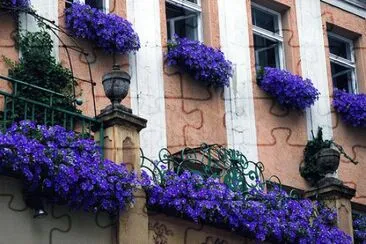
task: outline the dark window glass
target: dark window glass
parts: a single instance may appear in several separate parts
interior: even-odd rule
[[[197,5],[197,0],[185,0],[189,2],[196,3]]]
[[[186,37],[190,39],[197,40],[197,29],[198,25],[197,20],[198,18],[197,13],[188,10],[181,7],[176,6],[172,4],[167,3],[166,6],[167,27],[168,37],[170,39],[172,34],[176,33],[179,37]],[[173,32],[174,27],[174,33]]]
[[[66,0],[65,3],[65,8],[67,8],[71,7],[71,6],[73,2],[73,0]]]
[[[343,41],[333,37],[329,36],[328,37],[330,53],[335,55],[346,59],[351,60],[351,52],[349,43]]]
[[[257,70],[263,67],[275,67],[280,68],[279,65],[279,59],[278,55],[279,51],[279,43],[274,41],[270,40],[258,35],[254,35],[254,46],[255,54],[256,68]]]
[[[331,70],[333,83],[334,87],[338,88],[339,89],[344,90],[348,92],[352,92],[352,85],[351,87],[352,81],[352,68],[349,68],[333,62],[331,62]]]
[[[85,0],[85,4],[87,4],[94,8],[96,8],[102,10],[103,8],[103,0]]]
[[[277,16],[274,15],[256,8],[252,8],[252,24],[256,26],[267,30],[276,33],[280,32],[279,31],[278,29]]]

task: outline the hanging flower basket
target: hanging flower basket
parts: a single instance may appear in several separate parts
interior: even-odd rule
[[[97,47],[101,48],[108,53],[117,53],[124,54],[139,50],[140,46],[139,38],[136,32],[134,31],[130,22],[123,18],[114,14],[107,14],[99,10],[86,5],[74,2],[71,6],[65,10],[65,17],[66,27],[72,35],[76,37],[86,39],[94,42]]]
[[[334,92],[333,106],[336,111],[340,114],[344,122],[354,127],[366,127],[366,94],[351,94],[344,91],[339,90],[335,89]]]
[[[194,79],[215,87],[220,87],[229,86],[229,81],[232,76],[232,63],[224,58],[224,54],[220,50],[209,47],[198,41],[190,40],[186,38],[182,38],[176,37],[175,41],[169,44],[170,46],[169,50],[166,56],[167,60],[169,66],[177,66],[191,75]]]
[[[265,67],[262,75],[259,79],[258,84],[265,92],[276,99],[278,103],[285,107],[298,110],[303,110],[313,105],[315,101],[319,98],[320,93],[312,84],[311,80],[307,79],[303,79],[301,76],[295,75],[287,71],[269,67]]]

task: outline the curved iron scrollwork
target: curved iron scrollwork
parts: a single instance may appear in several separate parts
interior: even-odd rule
[[[249,160],[239,150],[225,148],[222,146],[215,144],[208,145],[204,143],[200,147],[194,148],[186,148],[173,154],[166,148],[160,150],[157,161],[150,159],[144,155],[141,149],[141,168],[151,175],[155,181],[161,183],[163,175],[166,170],[173,170],[179,174],[186,170],[199,174],[204,178],[213,177],[218,178],[232,189],[236,191],[247,192],[249,189],[258,187],[263,188],[265,183],[263,174],[264,170],[264,165],[260,162],[254,162]]]

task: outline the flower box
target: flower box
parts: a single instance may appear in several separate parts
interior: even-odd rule
[[[171,43],[169,50],[166,56],[168,65],[171,66],[177,66],[191,75],[194,79],[215,87],[220,87],[229,86],[230,77],[232,77],[232,66],[231,62],[225,59],[224,54],[220,50],[209,47],[198,41],[190,40],[186,38],[182,38],[176,37],[175,41]]]
[[[319,97],[320,93],[313,85],[310,79],[303,79],[300,75],[295,75],[287,71],[269,67],[265,67],[263,70],[263,74],[258,80],[258,85],[267,93],[271,96],[276,99],[279,104],[287,108],[299,110],[303,110],[313,105]]]
[[[354,127],[366,127],[366,94],[351,94],[344,91],[339,90],[335,89],[334,92],[333,106],[336,111],[340,114],[344,122]]]
[[[130,22],[123,18],[114,14],[107,14],[100,10],[93,8],[88,5],[86,5],[75,2],[71,6],[65,10],[65,17],[66,27],[73,36],[93,41],[97,47],[101,48],[108,53],[118,53],[125,54],[129,52],[137,51],[140,47],[139,37],[135,31],[134,31]]]

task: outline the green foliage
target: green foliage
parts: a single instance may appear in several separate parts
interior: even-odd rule
[[[57,63],[55,58],[52,54],[53,42],[50,36],[45,30],[37,32],[27,32],[19,37],[18,46],[21,52],[21,58],[17,64],[8,59],[4,59],[6,63],[10,66],[9,75],[11,78],[63,94],[65,96],[57,96],[53,95],[51,100],[50,93],[28,86],[18,84],[17,91],[17,96],[37,101],[42,103],[73,112],[79,112],[73,104],[73,87],[76,83],[69,69],[62,67],[61,64]],[[40,118],[44,119],[46,117],[48,121],[42,121],[44,124],[51,120],[50,110],[47,115],[44,109],[36,108],[37,121],[41,123]],[[17,100],[16,105],[16,112],[15,119],[23,118],[25,103]],[[55,120],[64,118],[62,114],[59,113],[53,116]],[[30,114],[31,110],[26,112]]]

